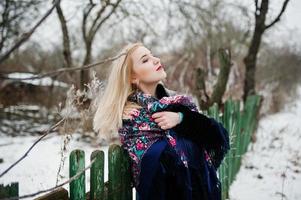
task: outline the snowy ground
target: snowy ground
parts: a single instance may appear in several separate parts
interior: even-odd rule
[[[301,88],[300,90],[300,96],[297,101],[289,105],[283,111],[273,115],[266,116],[260,120],[257,135],[257,142],[251,145],[248,152],[243,158],[242,166],[238,174],[236,179],[230,189],[230,199],[233,200],[277,200],[285,199],[292,200],[301,200],[301,133]],[[19,182],[19,187],[20,195],[24,195],[55,186],[61,158],[61,148],[64,143],[64,137],[52,133],[36,146],[23,161],[0,179],[0,183],[7,184],[13,182]],[[4,159],[0,166],[0,173],[16,160],[21,157],[24,153],[39,136],[33,136],[11,137],[0,133],[0,158]],[[86,155],[86,167],[89,163],[89,158],[92,151],[99,148],[92,146],[88,143],[80,140],[78,135],[74,134],[67,146],[67,150],[64,157],[69,155],[72,150],[78,148],[84,150]],[[67,179],[69,165],[68,157],[66,157],[64,164],[59,177],[59,184]],[[87,192],[89,189],[89,170],[86,174]],[[107,157],[107,147],[101,147],[105,152]],[[68,184],[64,187],[68,190]],[[107,180],[107,173],[104,179]]]
[[[257,142],[249,146],[251,150],[244,156],[241,168],[236,179],[230,189],[230,200],[252,200],[256,199],[261,200],[300,200],[301,198],[301,124],[301,89],[300,87],[298,100],[288,106],[282,111],[276,114],[270,115],[265,117],[260,120],[257,135]]]
[[[68,178],[69,161],[68,157],[71,151],[75,149],[81,149],[85,151],[86,166],[88,166],[91,152],[96,149],[104,150],[106,159],[108,147],[99,148],[93,147],[87,143],[82,141],[78,141],[80,135],[73,135],[67,146],[67,151],[63,154],[66,156],[61,157],[61,148],[64,143],[64,136],[58,136],[52,133],[53,136],[46,137],[44,140],[38,143],[24,160],[19,163],[19,164],[0,179],[0,183],[7,184],[13,182],[19,182],[19,196],[32,193],[52,187],[56,185],[56,180],[61,158],[66,157],[64,164],[60,173],[63,177],[59,177],[59,184]],[[3,158],[4,162],[0,164],[0,173],[11,164],[23,155],[26,150],[31,146],[38,137],[39,136],[13,137],[1,136],[0,148],[1,158]],[[87,191],[89,191],[89,170],[86,174]],[[107,180],[107,173],[105,173],[105,180]],[[68,189],[68,184],[64,188]],[[26,199],[32,199],[31,197]]]

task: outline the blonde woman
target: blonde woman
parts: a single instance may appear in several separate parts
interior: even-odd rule
[[[94,129],[98,132],[100,137],[110,140],[117,138],[122,146],[129,154],[131,161],[133,184],[137,191],[139,200],[165,200],[169,199],[186,200],[221,200],[221,185],[216,172],[229,148],[229,138],[227,130],[219,122],[200,113],[197,107],[193,102],[191,96],[177,94],[176,92],[168,89],[164,86],[163,81],[167,75],[159,58],[153,55],[150,50],[140,43],[126,45],[121,51],[122,56],[113,63],[106,87],[99,104],[93,121]]]

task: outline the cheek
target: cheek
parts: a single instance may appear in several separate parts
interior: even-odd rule
[[[140,76],[145,77],[146,77],[154,73],[153,69],[152,68],[148,66],[149,67],[141,67],[139,70],[139,72]]]

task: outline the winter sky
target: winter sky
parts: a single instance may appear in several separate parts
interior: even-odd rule
[[[264,38],[269,42],[276,46],[280,46],[285,43],[291,44],[292,45],[297,44],[298,48],[301,49],[301,26],[300,22],[301,16],[301,0],[290,0],[288,5],[286,11],[282,17],[280,22],[278,23],[264,34]],[[58,20],[55,11],[35,33],[32,37],[32,40],[37,41],[45,48],[50,48],[57,44],[59,44],[61,39],[61,32]],[[65,15],[69,24],[76,24],[76,27],[80,23],[76,18],[79,16],[78,9],[80,6],[84,6],[83,2],[78,0],[79,1],[64,0],[66,1],[62,1],[62,7],[65,13]],[[268,14],[268,22],[269,22],[276,17],[280,10],[284,0],[270,0],[270,8]],[[229,2],[234,2],[238,4],[243,4],[247,6],[252,10],[254,9],[254,0],[226,0]],[[44,7],[45,11],[51,6],[50,4]],[[243,23],[238,20],[237,19],[237,23]],[[162,3],[162,1],[155,0],[159,2],[157,3]],[[158,26],[154,22],[154,27]]]

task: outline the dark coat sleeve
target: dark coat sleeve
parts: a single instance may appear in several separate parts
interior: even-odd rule
[[[175,112],[183,112],[183,119],[181,123],[172,128],[179,136],[190,139],[196,143],[200,146],[205,148],[213,160],[215,166],[217,169],[222,160],[227,152],[230,148],[229,141],[229,136],[228,132],[221,123],[215,120],[214,118],[208,117],[201,113],[191,110],[187,107],[183,105],[179,104],[174,104],[168,106],[167,110]]]

